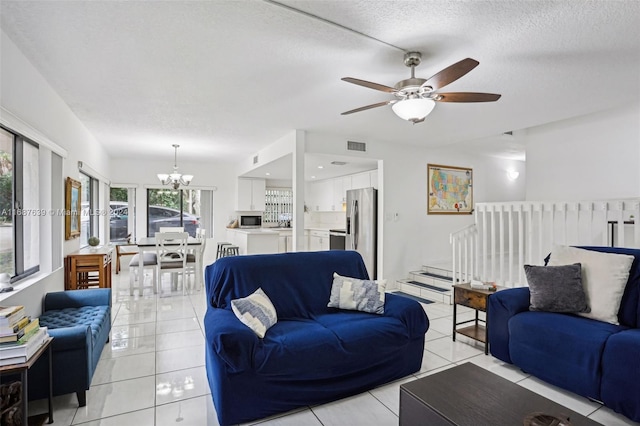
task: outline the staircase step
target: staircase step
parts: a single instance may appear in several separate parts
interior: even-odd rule
[[[415,274],[434,278],[435,278],[447,281],[452,281],[452,278],[449,276],[447,276],[431,272],[425,271],[416,271],[411,273]]]
[[[397,292],[390,293],[392,294],[412,299],[424,304],[429,304],[434,303],[434,301],[428,300],[421,297],[400,291],[395,291]]]
[[[452,303],[453,293],[451,286],[444,287],[440,287],[436,285],[429,284],[409,279],[397,280],[399,290],[405,293],[411,294],[417,297],[425,298],[436,302],[450,304]]]
[[[417,286],[428,289],[433,291],[444,292],[451,291],[451,288],[444,288],[428,284],[427,284],[413,280],[406,280],[405,283]]]

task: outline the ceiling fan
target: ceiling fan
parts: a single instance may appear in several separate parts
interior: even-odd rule
[[[404,55],[404,64],[411,69],[411,78],[399,81],[392,87],[350,77],[341,78],[344,81],[369,88],[393,94],[397,98],[391,100],[365,106],[344,112],[340,115],[345,115],[391,104],[393,110],[399,117],[415,124],[422,122],[433,109],[436,102],[490,102],[497,101],[501,96],[500,94],[465,92],[436,93],[436,91],[464,76],[480,63],[476,60],[469,58],[464,59],[442,70],[428,79],[415,78],[415,67],[421,63],[421,54],[417,52],[409,52]]]

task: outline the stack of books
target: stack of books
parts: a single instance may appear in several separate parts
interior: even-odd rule
[[[32,319],[25,315],[25,310],[23,306],[12,306],[0,307],[0,366],[22,363],[27,361],[42,345],[48,337],[47,328],[39,326],[39,319]]]

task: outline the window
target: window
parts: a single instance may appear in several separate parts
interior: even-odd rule
[[[135,210],[134,206],[135,194],[135,188],[130,188],[110,187],[110,221],[109,225],[110,241],[115,242],[121,242],[129,240],[135,241]]]
[[[101,216],[95,213],[98,211],[98,196],[99,180],[92,177],[83,172],[80,172],[81,192],[82,207],[81,214],[81,223],[80,246],[87,246],[89,237],[94,236],[98,236],[98,217]]]
[[[183,227],[190,236],[195,237],[196,231],[200,225],[200,190],[189,189],[183,190],[147,189],[147,236],[153,236],[162,227]]]
[[[39,155],[38,146],[20,135],[0,127],[0,273],[9,273],[12,282],[38,271],[40,262],[39,255],[40,246],[39,241],[39,234],[40,218],[44,214],[39,205]]]
[[[266,199],[265,210],[263,216],[263,224],[273,224],[284,225],[292,220],[293,204],[293,190],[286,188],[282,189],[274,188],[266,188]]]

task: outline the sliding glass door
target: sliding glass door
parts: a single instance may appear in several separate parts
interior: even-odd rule
[[[184,231],[188,232],[190,236],[195,237],[196,231],[200,225],[200,190],[191,190],[147,189],[147,235],[152,236],[159,231],[161,227],[183,227]]]

